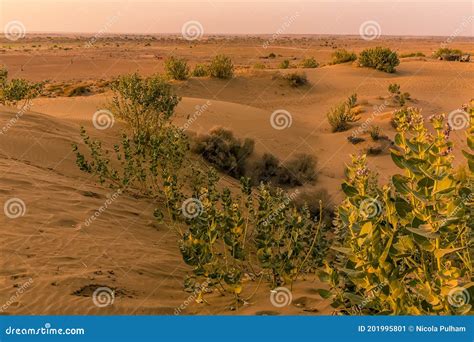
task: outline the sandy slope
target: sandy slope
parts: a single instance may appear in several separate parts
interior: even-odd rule
[[[176,307],[193,299],[183,290],[183,280],[188,269],[181,260],[176,236],[171,223],[157,224],[152,217],[154,203],[122,194],[88,227],[85,223],[114,193],[97,184],[95,180],[77,169],[70,145],[79,141],[78,127],[83,124],[94,134],[112,143],[121,125],[117,122],[113,129],[99,132],[92,128],[91,119],[94,112],[103,108],[108,94],[83,97],[35,99],[31,112],[22,115],[0,138],[0,190],[2,205],[12,198],[20,198],[25,204],[25,216],[13,219],[0,214],[1,235],[0,303],[10,302],[3,314],[173,314]],[[474,64],[451,63],[407,59],[403,61],[396,74],[390,75],[349,65],[330,66],[306,71],[312,86],[293,90],[273,76],[274,70],[241,75],[230,81],[199,79],[173,83],[183,99],[176,112],[175,123],[192,131],[204,133],[216,125],[230,128],[237,136],[255,138],[257,155],[269,151],[284,160],[299,152],[311,153],[318,158],[318,182],[304,187],[304,191],[323,188],[328,190],[336,204],[340,197],[339,187],[343,177],[343,171],[351,153],[358,153],[382,143],[372,142],[367,134],[361,134],[367,141],[358,145],[348,144],[347,137],[365,121],[378,125],[389,138],[393,138],[394,132],[389,123],[393,107],[387,106],[373,119],[374,106],[382,105],[389,83],[400,83],[403,91],[409,91],[415,100],[410,104],[422,107],[425,116],[440,112],[450,112],[469,100],[474,95]],[[258,281],[248,281],[244,298],[256,291],[256,295],[248,300],[249,304],[237,311],[230,310],[231,296],[209,295],[207,304],[192,303],[182,313],[215,314],[291,314],[330,313],[330,307],[314,291],[321,285],[311,277],[306,283],[298,282],[293,289],[293,304],[282,309],[271,306],[269,289],[265,284],[257,288]],[[345,133],[331,133],[325,115],[328,109],[344,99],[356,91],[363,106],[362,120]],[[368,157],[370,166],[379,172],[383,181],[396,171],[390,160],[386,144],[381,155]],[[101,286],[114,288],[116,296],[113,306],[99,308],[92,303],[92,291]],[[281,130],[273,128],[270,120],[272,112],[281,108],[291,114],[291,126]],[[14,109],[1,107],[0,112],[0,127],[5,127],[16,114]],[[35,72],[27,73],[30,79],[41,78],[50,66],[46,63]],[[82,68],[68,75],[79,79],[90,72],[86,64]],[[458,146],[464,144],[463,131],[454,131],[453,137]],[[128,65],[119,71],[133,71]]]

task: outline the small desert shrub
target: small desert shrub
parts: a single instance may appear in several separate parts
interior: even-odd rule
[[[125,121],[129,124],[134,135],[141,133],[151,135],[165,125],[173,114],[175,109],[181,98],[174,94],[170,84],[160,76],[156,75],[151,77],[143,78],[136,73],[121,76],[113,82],[112,87],[114,94],[109,107],[113,115]]]
[[[402,54],[400,56],[401,58],[418,57],[425,57],[425,54],[421,52],[412,52],[414,53],[410,53]]]
[[[357,100],[357,94],[352,94],[354,95],[349,96],[347,100],[334,107],[327,113],[327,117],[328,121],[332,128],[332,132],[341,132],[347,130],[349,127],[349,123],[355,122],[360,119],[355,107]]]
[[[298,87],[306,85],[309,83],[307,77],[305,73],[301,73],[293,72],[295,73],[290,73],[284,76],[284,78],[291,87]]]
[[[376,141],[380,139],[380,127],[376,126],[371,126],[371,127],[369,131],[370,137],[371,135],[372,140]]]
[[[205,77],[209,75],[208,67],[206,65],[202,64],[197,64],[193,70],[192,72],[192,76],[195,77]]]
[[[396,72],[396,67],[400,63],[396,52],[393,51],[388,48],[378,47],[374,48],[370,48],[362,51],[358,58],[360,66],[365,67],[374,68],[374,69],[390,73]]]
[[[451,61],[458,60],[460,59],[463,53],[461,50],[457,49],[443,48],[439,48],[438,50],[433,53],[433,57],[438,59]]]
[[[234,68],[231,58],[224,55],[216,55],[209,65],[209,72],[211,77],[223,79],[228,79],[233,77],[234,73]]]
[[[282,61],[279,66],[280,69],[288,69],[290,66],[290,61],[287,59],[286,59]]]
[[[272,54],[271,52],[268,56],[268,58],[272,59],[276,58],[276,54],[272,52]]]
[[[33,83],[23,79],[14,79],[8,80],[8,72],[6,68],[0,68],[0,103],[8,105],[15,105],[19,102],[25,100],[30,100],[42,94],[43,88],[43,83]]]
[[[270,153],[266,153],[254,163],[250,172],[253,180],[254,184],[258,184],[261,182],[269,183],[275,180],[276,176],[277,176],[279,171],[280,163],[279,159]]]
[[[185,80],[188,78],[189,74],[189,68],[185,59],[172,56],[165,61],[165,66],[166,74],[171,78],[177,80]]]
[[[213,129],[207,134],[196,137],[194,142],[193,151],[200,154],[207,161],[232,177],[239,178],[245,174],[245,168],[248,157],[251,155],[254,149],[254,140],[246,138],[242,143],[241,140],[235,137],[231,131],[224,128],[219,127]]]
[[[300,186],[305,183],[312,182],[316,180],[316,159],[312,155],[306,154],[297,154],[294,158],[282,164],[277,174],[277,181],[279,185]]]
[[[391,95],[391,97],[395,103],[402,107],[406,104],[406,101],[411,99],[410,95],[408,92],[402,93],[401,94],[400,85],[395,83],[388,86],[388,90]]]
[[[319,64],[314,57],[309,57],[311,58],[306,58],[301,61],[301,67],[304,68],[316,68],[320,65]]]
[[[259,70],[267,68],[266,67],[266,65],[262,63],[255,63],[253,66],[254,69],[259,69]]]
[[[339,49],[332,54],[332,59],[331,64],[338,64],[350,62],[355,61],[357,58],[356,54],[352,52],[350,52],[344,49]]]
[[[317,177],[316,172],[316,160],[313,156],[306,154],[299,154],[288,161],[282,164],[278,158],[271,154],[266,153],[254,163],[248,171],[248,174],[252,176],[253,183],[258,184],[262,182],[275,184],[281,186],[300,186],[306,183],[315,181]]]

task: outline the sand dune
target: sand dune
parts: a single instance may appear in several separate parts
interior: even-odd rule
[[[270,301],[270,289],[265,285],[258,286],[258,280],[249,280],[243,297],[248,302],[236,312],[231,306],[232,298],[215,294],[209,295],[206,303],[198,304],[193,301],[192,295],[183,291],[183,280],[189,270],[182,261],[177,242],[178,237],[171,222],[160,224],[153,219],[154,203],[146,199],[137,199],[126,193],[116,197],[113,191],[97,184],[97,180],[77,169],[71,143],[80,143],[79,126],[84,125],[96,136],[109,143],[114,143],[121,126],[120,122],[107,132],[94,130],[91,121],[94,112],[103,108],[111,93],[74,97],[39,98],[33,101],[32,110],[18,117],[18,109],[0,106],[0,127],[9,127],[5,134],[0,134],[0,192],[4,203],[10,199],[20,199],[24,204],[24,215],[15,219],[0,215],[0,244],[2,251],[0,278],[0,302],[11,303],[2,314],[174,314],[177,307],[186,304],[182,314],[330,314],[331,308],[314,291],[322,285],[311,276],[307,282],[297,281],[293,289],[293,304],[277,311]],[[318,181],[303,190],[327,189],[336,204],[341,197],[340,186],[349,154],[360,153],[373,145],[382,149],[379,155],[369,157],[369,166],[381,174],[381,181],[385,182],[396,170],[389,157],[389,140],[375,143],[364,133],[365,142],[353,146],[346,138],[366,122],[378,125],[390,140],[395,135],[389,121],[394,107],[383,105],[389,83],[399,83],[403,91],[409,91],[414,100],[409,104],[422,107],[425,117],[440,112],[449,113],[468,101],[474,94],[474,63],[449,63],[426,59],[407,59],[402,62],[396,74],[386,74],[348,64],[306,70],[311,86],[295,89],[289,87],[274,75],[276,70],[239,73],[235,79],[223,81],[204,78],[172,83],[182,99],[173,122],[189,131],[203,133],[215,126],[228,127],[240,138],[248,137],[255,140],[257,155],[269,152],[284,160],[299,152],[311,153],[318,158]],[[89,62],[68,61],[75,56],[73,51],[57,57],[46,54],[47,63],[36,60],[21,70],[17,52],[2,56],[2,62],[10,63],[14,74],[31,79],[43,79],[51,75],[58,79],[79,81],[103,74],[107,77],[136,70],[128,62],[111,60],[101,56],[92,69]],[[332,134],[326,119],[326,112],[353,92],[357,92],[362,109],[361,120],[345,132]],[[92,302],[92,292],[104,285],[116,291],[114,305],[100,308]],[[275,110],[284,110],[290,113],[291,125],[281,130],[273,128],[270,118]],[[146,74],[161,70],[156,58],[147,55],[137,69]],[[110,198],[114,198],[113,203],[90,224],[85,224]],[[464,133],[455,131],[452,138],[457,145],[464,145]],[[425,51],[437,46],[428,39],[419,42]],[[150,55],[166,55],[172,49],[168,46]],[[412,42],[402,49],[417,49],[417,43]],[[330,51],[320,51],[318,57],[327,58]],[[281,53],[291,54],[291,47],[282,47]],[[195,61],[201,61],[206,55],[201,51]],[[51,74],[52,68],[69,71]],[[104,60],[111,66],[107,70]]]

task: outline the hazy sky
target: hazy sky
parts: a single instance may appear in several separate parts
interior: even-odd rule
[[[15,20],[20,21],[28,32],[73,32],[96,33],[102,30],[111,33],[180,33],[184,23],[192,20],[200,23],[204,30],[204,34],[219,33],[227,34],[232,33],[248,34],[257,33],[267,33],[272,34],[279,31],[283,34],[301,33],[314,34],[359,34],[360,25],[367,21],[375,21],[380,26],[381,34],[394,35],[440,35],[449,36],[458,31],[457,35],[474,36],[474,0],[448,1],[410,1],[402,0],[396,1],[368,0],[354,1],[277,1],[255,0],[234,1],[222,0],[204,1],[190,0],[186,1],[80,0],[0,0],[0,24],[2,28],[9,22]]]

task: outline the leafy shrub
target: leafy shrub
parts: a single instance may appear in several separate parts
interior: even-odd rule
[[[400,63],[396,52],[393,51],[388,48],[378,47],[363,50],[360,54],[358,59],[360,66],[372,68],[389,73],[392,73],[396,71],[396,67]]]
[[[314,57],[309,57],[311,58],[306,58],[301,61],[301,67],[304,68],[316,68],[320,65],[319,64]]]
[[[234,73],[234,67],[231,59],[224,55],[216,55],[209,65],[209,72],[211,77],[223,79],[228,79],[233,77]]]
[[[0,103],[5,105],[15,105],[19,102],[25,100],[30,100],[38,96],[42,93],[43,89],[43,83],[32,83],[27,81],[23,79],[14,79],[8,80],[8,71],[4,68],[0,68]]]
[[[234,136],[231,131],[220,127],[211,130],[208,134],[199,136],[195,139],[195,143],[193,147],[194,152],[199,153],[204,159],[224,172],[236,178],[242,177],[245,173],[245,167],[248,157],[252,154],[254,147],[254,141],[247,138],[242,142]]]
[[[331,64],[338,64],[350,62],[355,61],[357,58],[356,54],[352,52],[348,52],[347,50],[343,49],[339,49],[334,52],[333,51]]]
[[[286,59],[282,61],[279,66],[280,69],[288,69],[290,66],[290,61],[287,59]]]
[[[168,76],[173,79],[178,80],[185,80],[188,78],[189,74],[189,68],[185,59],[172,56],[165,61],[165,69]]]
[[[353,93],[347,100],[332,108],[330,110],[327,114],[328,121],[332,128],[332,132],[341,132],[347,130],[349,127],[349,123],[355,122],[359,120],[360,118],[357,111],[355,111],[355,107],[357,100],[357,95]]]
[[[308,84],[309,82],[305,73],[298,73],[294,72],[296,73],[290,73],[284,76],[284,78],[291,87],[300,87]]]
[[[438,50],[433,53],[433,57],[438,59],[451,61],[454,60],[458,60],[462,57],[460,56],[464,53],[461,50],[457,49],[443,48],[439,48]]]
[[[166,123],[173,114],[176,107],[180,100],[178,96],[173,93],[171,86],[159,75],[143,78],[136,73],[122,76],[113,82],[112,87],[114,94],[111,102],[109,106],[112,113],[129,124],[134,135],[141,133],[150,135],[159,130]]]
[[[397,112],[397,134],[395,138],[396,149],[391,152],[392,160],[404,172],[393,176],[391,182],[382,188],[368,180],[370,174],[364,156],[354,156],[352,164],[347,171],[347,179],[342,188],[346,196],[337,213],[337,228],[345,236],[340,244],[332,247],[338,252],[337,261],[332,265],[327,264],[325,270],[320,273],[320,278],[330,284],[331,291],[320,290],[321,295],[332,300],[340,314],[384,314],[407,315],[438,314],[465,314],[471,311],[471,305],[466,301],[452,304],[457,291],[468,291],[472,285],[472,267],[469,247],[474,219],[472,208],[474,161],[474,109],[470,108],[470,126],[467,133],[470,152],[463,151],[468,160],[469,176],[461,179],[453,170],[452,143],[449,139],[450,127],[445,125],[443,115],[436,115],[431,120],[435,133],[428,133],[419,110],[412,108]]]
[[[197,64],[193,70],[192,72],[192,76],[195,77],[205,77],[209,75],[208,67],[203,64]]]

